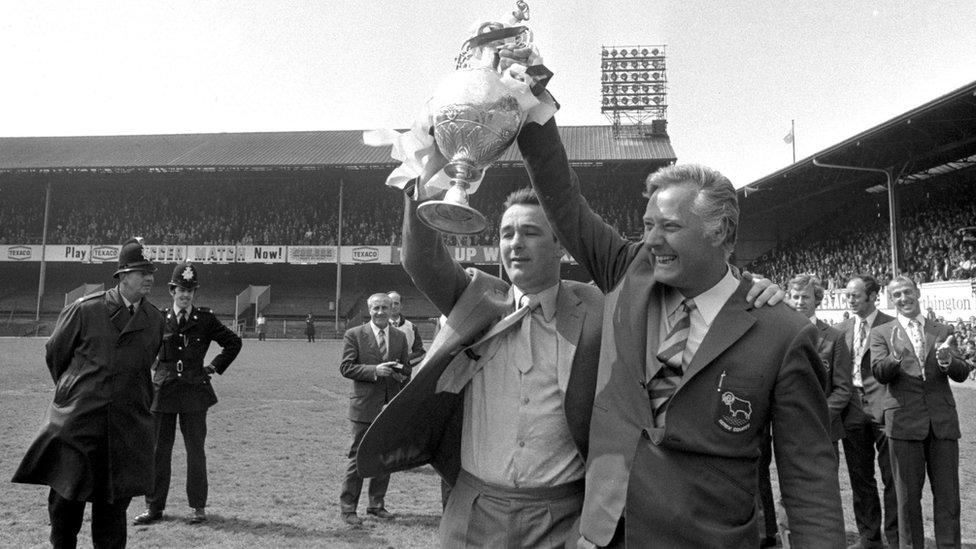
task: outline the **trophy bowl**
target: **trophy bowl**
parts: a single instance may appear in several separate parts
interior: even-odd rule
[[[502,83],[496,70],[492,67],[461,68],[443,80],[431,102],[434,139],[439,150],[448,162],[443,171],[451,178],[450,187],[442,200],[430,200],[419,206],[417,210],[418,217],[428,226],[444,233],[467,235],[480,233],[488,226],[484,215],[468,205],[468,190],[473,182],[478,181],[487,167],[503,155],[509,146],[515,141],[525,117],[525,113],[510,89]]]

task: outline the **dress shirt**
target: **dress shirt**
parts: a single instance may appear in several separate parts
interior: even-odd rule
[[[141,304],[141,298],[134,302],[128,300],[120,290],[119,294],[123,301],[126,308],[132,306],[134,311],[138,311]]]
[[[389,332],[389,323],[386,328],[381,328],[371,321],[370,320],[369,324],[371,328],[374,335],[374,339],[379,347],[379,336],[380,332],[382,332],[386,342],[387,348],[388,350],[390,345]]]
[[[189,320],[192,310],[192,304],[190,308],[184,309],[178,308],[174,302],[172,310],[175,318],[179,321],[181,312],[185,311],[187,321]]]
[[[897,320],[908,336],[913,348],[918,355],[917,349],[925,349],[925,339],[924,339],[926,319],[924,315],[920,314],[913,318],[919,323],[919,329],[923,339],[919,342],[915,341],[916,334],[908,323],[913,319],[898,313]],[[919,367],[924,371],[924,366],[925,356],[916,356],[919,362]]]
[[[511,329],[480,345],[475,351],[485,363],[468,384],[465,396],[461,446],[461,464],[464,469],[485,482],[510,488],[554,486],[583,478],[584,465],[567,426],[563,404],[564,393],[558,382],[560,338],[556,329],[556,307],[559,283],[537,294],[540,306],[521,322],[531,322],[531,342],[523,341],[525,330]],[[518,367],[520,361],[530,360],[533,355],[535,359],[530,369],[523,374]],[[519,303],[524,292],[513,286],[514,303]],[[570,369],[572,358],[567,356],[569,363],[561,366]]]
[[[682,364],[688,365],[702,342],[710,326],[722,308],[738,287],[739,283],[728,267],[725,276],[716,284],[704,292],[693,298],[696,306],[689,315],[691,324],[688,337],[682,359]],[[669,287],[664,294],[661,311],[662,317],[659,323],[659,341],[664,341],[672,328],[673,324],[678,318],[678,310],[682,302],[686,297],[674,288]]]

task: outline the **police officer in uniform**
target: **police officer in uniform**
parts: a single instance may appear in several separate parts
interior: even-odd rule
[[[155,393],[152,408],[156,431],[154,491],[146,497],[147,510],[133,519],[136,524],[149,524],[162,518],[169,489],[171,474],[171,461],[177,417],[187,453],[187,479],[186,486],[189,506],[193,509],[188,521],[193,525],[207,520],[205,511],[208,490],[205,453],[206,421],[207,409],[218,401],[209,379],[213,373],[223,374],[238,354],[242,346],[241,339],[221,322],[210,309],[194,306],[195,291],[199,286],[197,268],[189,263],[180,263],[174,270],[168,288],[174,299],[172,309],[164,309],[165,329],[154,377]],[[213,340],[223,349],[209,364],[203,364],[208,348]]]
[[[46,346],[46,362],[55,385],[54,397],[43,426],[14,475],[13,482],[49,485],[48,505],[51,545],[56,548],[75,548],[87,503],[91,502],[91,537],[94,547],[125,547],[127,539],[126,512],[132,497],[145,494],[151,489],[153,420],[150,410],[153,389],[150,370],[162,340],[164,318],[148,298],[153,286],[155,265],[144,256],[143,242],[136,237],[122,244],[115,276],[120,281],[116,287],[78,299],[64,309]]]

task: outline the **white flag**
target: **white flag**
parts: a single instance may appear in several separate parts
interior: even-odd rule
[[[794,139],[794,132],[792,127],[791,129],[787,135],[783,137],[783,139],[784,143],[789,144],[793,143]]]

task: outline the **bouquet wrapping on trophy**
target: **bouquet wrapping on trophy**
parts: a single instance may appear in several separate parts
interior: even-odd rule
[[[471,234],[479,232],[487,226],[484,217],[468,205],[467,195],[476,192],[489,165],[500,157],[515,140],[525,122],[545,123],[557,111],[553,100],[542,101],[536,96],[544,93],[545,84],[552,75],[543,65],[528,28],[519,24],[528,18],[528,7],[520,1],[518,11],[504,21],[481,21],[474,26],[457,59],[457,70],[442,80],[409,131],[383,130],[364,132],[364,143],[375,146],[392,145],[392,156],[402,163],[387,177],[387,185],[403,189],[412,180],[420,176],[436,147],[447,160],[447,165],[415,192],[414,197],[420,199],[435,196],[446,190],[444,199],[425,202],[418,210],[421,220],[436,229],[453,234]],[[504,49],[527,52],[524,64],[501,58],[498,52]]]

